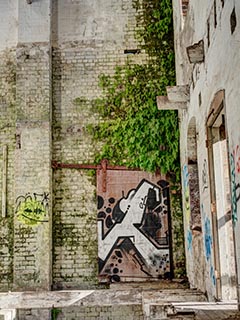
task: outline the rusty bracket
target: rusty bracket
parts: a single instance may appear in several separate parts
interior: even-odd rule
[[[108,161],[105,159],[101,161],[102,171],[102,192],[105,193],[107,189],[107,169]]]

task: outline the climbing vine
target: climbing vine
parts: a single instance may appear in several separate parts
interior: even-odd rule
[[[98,125],[90,128],[95,139],[103,142],[102,149],[96,158],[97,162],[106,157],[113,164],[124,165],[130,167],[140,168],[147,171],[155,171],[159,169],[163,172],[174,173],[178,178],[179,172],[179,147],[178,143],[179,137],[177,112],[171,110],[165,111],[158,110],[156,100],[157,95],[165,95],[165,86],[175,85],[172,15],[171,0],[134,0],[134,6],[137,11],[137,23],[139,27],[136,35],[141,45],[141,50],[145,50],[149,58],[147,63],[135,64],[133,60],[128,60],[125,65],[117,67],[114,76],[100,75],[100,85],[103,91],[103,97],[96,100],[96,106],[102,120]]]

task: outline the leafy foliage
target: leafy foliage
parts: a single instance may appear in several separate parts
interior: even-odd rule
[[[179,138],[177,113],[173,111],[161,111],[157,109],[156,96],[165,94],[165,86],[175,84],[172,17],[171,0],[145,0],[141,2],[137,0],[133,3],[138,13],[137,20],[140,27],[137,35],[149,57],[147,64],[133,64],[130,60],[123,66],[117,67],[114,76],[100,75],[100,85],[103,90],[103,98],[96,100],[97,108],[103,120],[91,130],[95,139],[104,141],[103,147],[96,161],[106,158],[113,164],[124,165],[139,168],[148,171],[154,171],[160,168],[162,172],[179,172],[178,149],[178,142]]]
[[[51,310],[51,320],[57,320],[58,316],[62,311],[61,309],[55,308],[53,307]]]

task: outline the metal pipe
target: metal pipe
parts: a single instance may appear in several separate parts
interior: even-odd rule
[[[103,160],[102,160],[101,164],[97,165],[91,164],[82,164],[64,163],[60,163],[56,161],[52,161],[52,168],[55,169],[61,169],[65,168],[72,169],[93,169],[97,170],[98,169],[103,169],[106,165],[106,169],[109,170],[117,170],[122,171],[120,170],[131,171],[142,171],[142,170],[134,168],[128,168],[124,166],[110,165],[109,166],[105,159]],[[103,164],[106,163],[105,165]]]

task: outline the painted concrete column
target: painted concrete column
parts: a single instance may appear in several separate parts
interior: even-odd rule
[[[24,289],[49,289],[51,285],[51,210],[51,150],[51,50],[50,42],[51,26],[51,1],[47,0],[27,2],[26,0],[18,0],[18,43],[16,55],[16,95],[17,105],[15,168],[15,196],[16,200],[15,207],[14,230],[14,262],[13,269],[15,290]]]

